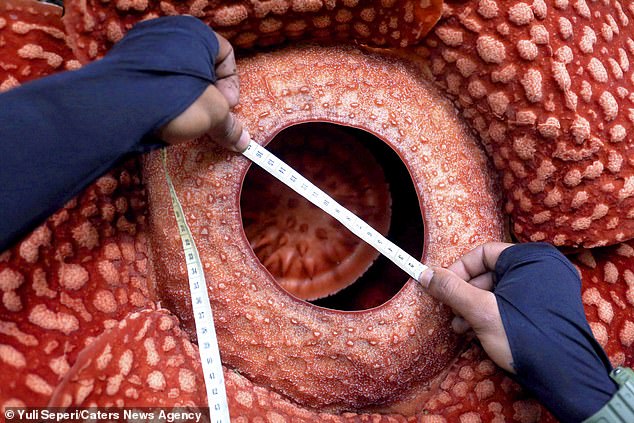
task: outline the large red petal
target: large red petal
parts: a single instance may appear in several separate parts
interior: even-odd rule
[[[634,126],[633,101],[634,41],[631,36],[634,25],[634,8],[619,2],[537,2],[482,1],[478,2],[448,2],[443,18],[426,42],[430,53],[431,70],[438,82],[463,110],[463,115],[478,132],[502,177],[507,199],[506,210],[513,218],[512,230],[523,241],[549,241],[558,246],[600,246],[628,240],[634,236],[634,164],[631,159],[630,149]]]
[[[31,406],[45,405],[56,386],[73,364],[79,352],[104,330],[113,326],[131,311],[147,306],[155,297],[147,285],[148,257],[144,232],[145,199],[134,161],[127,166],[102,177],[12,248],[0,254],[0,288],[2,296],[0,307],[0,406],[27,404]]]
[[[75,363],[56,389],[51,398],[49,406],[56,407],[82,406],[87,407],[185,407],[206,406],[206,397],[198,350],[180,329],[176,318],[164,310],[149,309],[130,314],[97,337],[78,357]]]
[[[27,81],[39,78],[60,71],[79,67],[79,62],[75,60],[74,56],[66,41],[66,36],[61,19],[62,8],[33,0],[3,0],[0,4],[0,92],[5,91]]]
[[[221,2],[205,0],[168,1],[150,0],[119,0],[108,2],[97,0],[67,0],[66,26],[76,53],[84,63],[101,56],[138,21],[164,15],[189,14],[198,17],[225,36],[238,48],[248,48],[282,43],[287,40],[310,39],[334,40],[343,41],[352,39],[371,44],[402,47],[417,43],[437,21],[440,15],[442,0],[421,1],[417,0],[376,0],[368,1],[348,0],[344,1],[328,0],[244,0]]]
[[[573,259],[581,272],[583,285],[582,298],[591,328],[596,338],[606,351],[611,361],[614,366],[634,366],[634,240],[612,246],[585,251],[576,255]]]

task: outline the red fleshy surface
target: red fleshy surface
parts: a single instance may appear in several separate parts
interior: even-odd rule
[[[206,395],[198,350],[179,328],[177,319],[165,310],[148,309],[130,314],[99,336],[81,352],[75,364],[67,373],[54,392],[48,405],[52,407],[122,407],[192,407],[206,405]]]
[[[55,387],[73,364],[79,352],[104,330],[116,324],[130,312],[152,305],[155,297],[147,283],[148,261],[144,227],[145,201],[135,161],[122,168],[112,171],[98,180],[15,246],[0,255],[0,287],[2,291],[2,304],[0,308],[0,400],[3,406],[11,404],[45,405]]]
[[[484,0],[471,2],[448,1],[441,20],[418,51],[429,58],[429,68],[435,79],[461,110],[464,117],[479,135],[501,176],[507,200],[505,210],[512,218],[512,231],[521,241],[546,241],[558,246],[598,247],[625,241],[634,236],[634,165],[630,152],[634,126],[633,106],[634,64],[634,7],[631,2],[566,1],[548,2],[537,0],[532,2]]]
[[[74,69],[80,66],[72,51],[66,42],[66,34],[61,20],[62,8],[53,5],[27,0],[3,0],[0,4],[0,92],[5,91],[27,81],[39,78],[61,70]]]
[[[105,175],[16,246],[0,254],[0,406],[46,405],[55,391],[54,403],[68,405],[66,394],[89,374],[100,377],[85,400],[108,405],[107,389],[114,390],[127,346],[140,359],[151,360],[145,340],[152,338],[161,358],[180,355],[173,369],[155,369],[151,365],[134,369],[143,388],[125,385],[138,379],[121,380],[117,405],[168,405],[177,393],[184,402],[205,403],[200,391],[187,392],[199,368],[192,346],[165,310],[155,310],[154,301],[158,300],[148,282],[149,256],[145,231],[147,206],[138,166],[134,162]],[[515,216],[515,231],[526,239],[546,239],[561,245],[598,245],[627,240],[630,220],[627,184],[630,160],[618,160],[628,139],[620,140],[619,123],[631,134],[631,118],[623,117],[632,100],[622,92],[632,82],[623,57],[632,53],[622,15],[632,18],[632,9],[603,6],[595,11],[604,19],[584,17],[583,1],[565,10],[582,17],[578,20],[599,35],[596,48],[607,72],[608,84],[602,82],[602,68],[590,60],[593,55],[582,56],[582,39],[574,38],[573,52],[583,57],[583,77],[573,79],[572,90],[580,98],[588,95],[581,81],[588,81],[594,90],[588,103],[595,104],[577,113],[590,122],[590,136],[561,124],[571,112],[566,108],[571,96],[553,99],[555,107],[537,118],[555,117],[561,126],[549,120],[546,126],[528,126],[537,139],[555,133],[573,143],[557,150],[528,139],[507,144],[494,138],[505,131],[515,134],[531,121],[532,102],[521,99],[496,115],[504,95],[473,102],[474,75],[487,79],[496,69],[496,43],[481,41],[471,33],[500,37],[514,63],[537,64],[538,72],[555,79],[542,57],[520,60],[513,55],[531,55],[531,43],[518,43],[522,37],[533,42],[542,55],[540,22],[553,41],[562,41],[561,8],[550,6],[544,15],[543,2],[537,1],[527,8],[514,1],[513,5],[499,5],[499,15],[487,17],[498,2],[481,1],[477,8],[467,1],[445,9],[445,20],[428,41],[432,70],[464,109],[465,116],[479,132],[496,165],[502,172],[508,195],[507,211]],[[433,381],[431,393],[412,406],[411,421],[552,421],[552,417],[489,361],[478,346],[473,344]],[[634,365],[634,244],[629,241],[611,247],[586,250],[572,258],[583,276],[583,302],[594,334],[605,348],[614,365]],[[27,0],[6,0],[0,5],[0,90],[61,70],[78,68],[54,6],[45,6]],[[363,30],[330,26],[325,32],[302,28],[312,11],[279,13],[271,9],[266,17],[258,15],[256,9],[247,8],[245,20],[238,21],[242,4],[195,2],[178,3],[187,11],[204,14],[240,47],[266,45],[303,37],[350,38],[355,30],[362,41],[372,40]],[[232,417],[236,421],[405,421],[409,419],[394,414],[328,413],[301,406],[231,370],[225,370]],[[135,21],[174,11],[168,2],[121,1],[98,4],[104,15],[83,14],[78,2],[70,2],[66,26],[72,29],[75,50],[84,62],[102,54]],[[147,338],[132,338],[134,324],[166,325]],[[453,48],[452,28],[467,35],[458,49]],[[470,68],[468,60],[483,60],[478,73],[463,75]],[[610,119],[613,103],[603,92],[610,92],[620,106],[615,118]],[[347,7],[346,1],[321,15],[333,17]],[[265,18],[280,17],[284,29],[267,33],[263,29],[273,28],[278,24]],[[355,24],[364,20],[360,7],[350,6]],[[553,173],[544,164],[553,154],[565,155],[552,161],[557,167]],[[531,85],[514,79],[507,93]],[[546,93],[561,82],[543,77]],[[558,183],[569,188],[561,189],[561,198],[550,194]],[[411,43],[419,39],[410,34],[394,39]],[[384,9],[404,18],[401,8]],[[497,83],[484,84],[490,95]],[[589,224],[575,220],[589,215]],[[599,146],[594,137],[609,141]],[[113,356],[106,361],[109,344]],[[590,117],[582,111],[596,109]],[[623,196],[619,203],[608,198]]]
[[[101,56],[137,21],[166,15],[189,14],[199,18],[230,40],[238,48],[249,48],[275,45],[287,41],[295,41],[308,38],[312,39],[345,41],[354,40],[375,45],[403,47],[417,43],[436,22],[440,15],[442,0],[421,1],[411,0],[373,0],[369,2],[354,0],[242,0],[226,2],[211,0],[189,0],[172,2],[155,0],[119,0],[107,3],[97,0],[66,0],[67,14],[65,23],[77,56],[84,63]]]
[[[607,353],[613,366],[621,366],[634,367],[634,361],[634,301],[634,241],[628,241],[614,246],[584,251],[571,258],[581,272],[582,280],[582,298],[587,316],[594,334]]]

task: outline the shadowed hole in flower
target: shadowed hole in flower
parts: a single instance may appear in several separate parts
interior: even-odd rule
[[[385,257],[354,235],[331,217],[256,166],[251,166],[244,181],[241,199],[242,217],[246,235],[257,257],[283,288],[293,295],[323,307],[341,310],[361,310],[379,306],[394,296],[408,280],[408,276]],[[368,132],[359,129],[324,123],[312,122],[292,126],[283,130],[275,136],[268,146],[271,151],[340,203],[416,258],[421,257],[423,249],[423,223],[416,193],[408,171],[398,156],[387,144]]]

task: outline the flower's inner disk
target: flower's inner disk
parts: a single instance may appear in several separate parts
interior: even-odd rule
[[[258,167],[252,165],[244,180],[241,198],[241,210],[244,228],[251,247],[260,261],[283,288],[294,296],[324,307],[342,310],[362,310],[380,305],[396,294],[408,279],[407,275],[335,220]],[[336,200],[413,256],[419,258],[423,250],[423,224],[418,199],[408,171],[396,153],[380,139],[363,130],[326,123],[313,122],[295,125],[280,132],[267,146],[271,151]]]

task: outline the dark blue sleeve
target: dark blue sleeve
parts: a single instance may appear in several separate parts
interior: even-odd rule
[[[585,315],[581,299],[581,283],[577,270],[556,248],[544,243],[517,244],[505,250],[498,259],[495,274],[497,283],[494,289],[503,324],[510,344],[517,381],[531,392],[562,422],[579,422],[589,417],[601,408],[618,389],[609,377],[611,365],[605,353],[592,334]]]
[[[151,134],[177,116],[196,100],[209,85],[215,82],[215,58],[218,52],[218,42],[212,30],[196,18],[185,16],[159,18],[139,23],[102,59],[75,71],[64,72],[28,83],[0,95],[0,253],[54,212],[94,180],[131,153],[143,152],[165,144]]]

